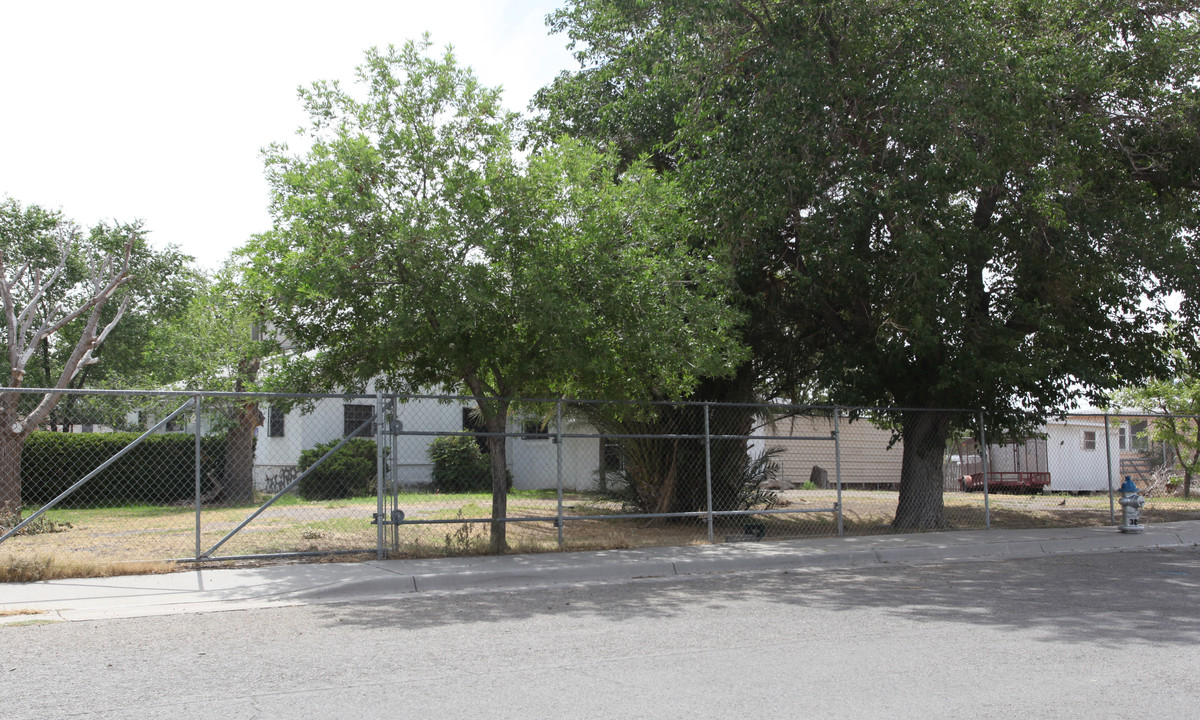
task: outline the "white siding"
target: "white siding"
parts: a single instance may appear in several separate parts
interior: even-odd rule
[[[1049,469],[1052,481],[1047,491],[1058,492],[1095,492],[1108,490],[1110,464],[1115,488],[1116,475],[1119,471],[1119,453],[1117,427],[1110,427],[1106,454],[1104,422],[1069,420],[1049,423],[1045,426],[1047,438]],[[1094,449],[1087,441],[1087,433],[1091,433],[1094,438]]]

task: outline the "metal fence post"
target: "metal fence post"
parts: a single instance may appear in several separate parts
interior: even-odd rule
[[[1110,431],[1109,414],[1106,412],[1104,416],[1105,438],[1107,477],[1108,492],[1110,508],[1110,524],[1116,524],[1115,511],[1113,478],[1111,456],[1111,448]]]
[[[384,482],[385,462],[382,439],[383,424],[385,421],[383,409],[383,395],[377,388],[376,393],[375,423],[374,436],[376,447],[377,475],[377,508],[376,521],[377,559],[382,560],[385,556],[384,544],[385,540],[384,526],[385,522],[385,486]]]
[[[563,492],[563,454],[562,421],[562,402],[561,398],[556,401],[556,458],[557,512],[556,520],[558,548],[562,549],[564,545]]]
[[[979,416],[980,442],[980,453],[983,475],[983,484],[985,519],[985,529],[990,530],[990,510],[989,477],[988,447],[986,438],[984,414],[981,410]]]
[[[833,432],[835,447],[835,471],[837,494],[837,527],[838,537],[844,537],[844,522],[842,484],[840,447],[840,407],[834,406],[834,428]]]
[[[195,495],[195,544],[196,560],[200,559],[202,550],[201,526],[202,520],[202,446],[201,413],[200,409],[201,397],[197,394],[194,398],[195,425],[194,434],[194,473]]]
[[[710,403],[706,401],[704,405],[704,426],[705,460],[707,508],[707,519],[708,539],[709,543],[714,543],[714,527],[711,462]]]
[[[391,496],[391,503],[390,508],[392,524],[392,533],[391,550],[398,553],[400,541],[399,525],[397,521],[399,508],[399,481],[397,467],[399,460],[399,435],[397,431],[403,429],[399,417],[399,404],[397,395],[392,395],[389,399],[390,416],[389,420],[394,424],[393,431],[390,435],[390,441],[389,445],[390,453],[387,459],[387,476],[389,483],[388,491]]]

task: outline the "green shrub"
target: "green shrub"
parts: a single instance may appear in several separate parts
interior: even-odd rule
[[[376,444],[374,440],[363,438],[353,438],[321,464],[300,480],[298,487],[299,496],[307,500],[325,500],[369,496],[376,494],[377,476]],[[303,473],[341,440],[335,440],[302,452],[298,464],[298,469]]]
[[[60,504],[64,507],[108,507],[134,504],[167,505],[189,500],[195,496],[195,437],[189,434],[166,433],[149,436],[140,444],[78,489]],[[39,506],[48,502],[133,442],[140,433],[66,433],[37,431],[30,434],[24,445],[21,462],[22,498],[25,505]],[[223,472],[226,436],[215,434],[201,438],[202,492],[210,492],[214,478],[219,480]]]
[[[665,443],[655,439],[635,439],[624,439],[620,445],[621,469],[603,471],[604,496],[620,504],[627,511],[642,513],[663,512],[662,492],[679,492],[675,480],[678,469],[680,453],[678,445]],[[713,508],[717,510],[731,510],[772,509],[778,502],[777,492],[763,487],[767,482],[777,479],[781,468],[776,458],[785,450],[780,447],[769,447],[753,457],[743,454],[729,456],[741,464],[730,467],[719,481],[727,490],[720,494],[714,492],[719,480],[714,476]],[[704,510],[704,506],[695,506],[685,510]],[[669,498],[672,502],[679,497],[676,493]]]
[[[477,492],[490,492],[492,488],[490,457],[480,450],[474,438],[466,435],[438,437],[428,446],[428,455],[433,464],[432,478],[434,491],[450,493]],[[511,472],[506,472],[506,491],[511,491],[512,485]]]

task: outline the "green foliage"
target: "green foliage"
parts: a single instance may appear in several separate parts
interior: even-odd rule
[[[1125,387],[1114,394],[1113,401],[1119,407],[1132,408],[1157,415],[1148,419],[1147,435],[1156,448],[1164,444],[1173,451],[1176,462],[1184,472],[1178,484],[1182,484],[1185,496],[1191,496],[1193,477],[1200,472],[1200,371],[1193,359],[1196,348],[1195,338],[1185,338],[1177,325],[1172,330],[1172,345],[1167,354],[1168,372],[1163,378],[1153,378],[1141,384]]]
[[[377,487],[377,450],[375,441],[367,438],[352,438],[341,448],[299,481],[297,490],[300,496],[307,500],[327,500],[375,495]],[[318,445],[302,452],[298,464],[298,470],[305,471],[341,440]]]
[[[474,438],[466,435],[438,437],[430,443],[427,450],[429,458],[433,464],[432,477],[432,486],[435,491],[443,493],[488,492],[492,490],[490,457],[481,451]],[[506,471],[507,475],[506,490],[512,490],[512,474]]]
[[[641,513],[693,512],[707,509],[706,499],[682,506],[675,503],[676,497],[669,490],[679,483],[681,457],[685,458],[678,441],[669,442],[658,439],[623,439],[621,443],[621,469],[605,472],[606,497],[619,503],[628,511]],[[727,464],[736,458],[738,466],[727,469],[720,487],[714,483],[712,502],[715,510],[748,510],[756,508],[771,509],[779,501],[775,491],[763,488],[763,484],[778,478],[781,468],[776,458],[785,451],[783,447],[770,447],[752,458],[743,451],[728,454]]]
[[[176,314],[157,323],[146,336],[142,351],[145,357],[157,360],[155,372],[147,376],[146,382],[154,387],[182,384],[189,388],[225,391],[247,391],[259,389],[246,367],[246,362],[271,355],[279,349],[274,338],[260,336],[255,330],[261,321],[259,309],[261,301],[250,292],[243,281],[242,268],[234,262],[228,262],[213,274],[197,274],[193,293]]]
[[[298,157],[279,144],[267,151],[267,172],[273,194],[274,229],[253,239],[247,248],[248,281],[261,290],[273,322],[300,349],[321,352],[290,360],[297,375],[348,388],[380,375],[389,386],[410,390],[463,387],[479,397],[486,420],[500,416],[488,397],[544,396],[560,391],[619,396],[653,387],[668,394],[687,390],[700,372],[720,374],[739,353],[728,332],[736,317],[722,304],[722,272],[688,249],[680,212],[685,197],[674,184],[636,163],[615,184],[616,160],[574,140],[547,146],[522,161],[514,153],[517,118],[501,109],[498,90],[483,87],[449,55],[429,58],[427,41],[370,52],[359,71],[367,96],[359,98],[333,84],[317,83],[301,93],[312,119],[312,149]]]
[[[6,386],[73,388],[88,386],[123,386],[143,378],[147,367],[158,367],[162,360],[141,355],[148,328],[177,312],[187,301],[192,274],[186,266],[191,258],[170,247],[160,252],[148,246],[140,224],[99,224],[86,234],[59,214],[33,206],[24,209],[14,200],[0,201],[0,256],[4,325],[0,370]],[[79,414],[78,395],[46,394],[37,405],[21,413],[15,393],[0,401],[0,448],[16,457],[31,430],[46,425],[52,428],[70,426]],[[0,510],[14,512],[34,496],[22,495],[19,468],[14,461],[0,466]],[[112,418],[121,416],[119,400],[108,404],[105,414]]]
[[[686,392],[701,374],[723,374],[742,354],[730,331],[738,318],[723,301],[725,278],[720,266],[690,247],[681,210],[688,196],[644,163],[625,164],[578,141],[547,144],[525,158],[517,152],[518,118],[500,107],[500,90],[485,87],[449,53],[432,58],[429,39],[370,51],[357,73],[363,93],[356,95],[333,83],[318,82],[300,92],[312,122],[305,132],[310,148],[298,156],[279,143],[267,150],[267,175],[272,191],[273,229],[254,238],[246,249],[248,283],[263,299],[268,318],[297,347],[282,369],[297,389],[335,386],[355,390],[374,377],[378,387],[420,392],[429,388],[462,389],[475,399],[488,432],[502,432],[509,416],[508,398],[579,394],[614,397]],[[491,527],[497,551],[503,546],[503,523]],[[493,515],[503,515],[505,497],[493,497]],[[494,442],[490,451],[503,457],[503,443]]]
[[[161,505],[193,502],[195,495],[195,437],[189,434],[166,433],[152,435],[63,501],[61,507],[111,507],[134,504]],[[138,433],[65,433],[36,431],[30,434],[25,443],[21,459],[22,499],[27,506],[39,506],[46,503],[138,438]],[[224,464],[225,440],[220,434],[201,437],[202,493],[210,492],[214,478],[219,482]]]
[[[574,0],[551,23],[578,43],[583,70],[558,80],[540,96],[548,136],[565,129],[632,153],[651,151],[697,202],[690,207],[699,242],[730,249],[757,380],[771,396],[804,392],[814,380],[839,404],[915,408],[988,408],[991,427],[1018,430],[1085,394],[1096,402],[1118,377],[1138,377],[1157,369],[1169,293],[1196,288],[1200,93],[1200,24],[1179,4],[1146,5],[1125,0],[978,3],[973,0],[895,3],[861,0],[751,4],[709,0]],[[940,462],[921,454],[975,419],[968,413],[923,418],[895,412],[894,426],[903,427],[905,460],[898,526],[941,525]]]
[[[777,459],[787,448],[776,446],[766,448],[759,454],[749,459],[744,468],[741,481],[737,486],[736,507],[743,510],[758,508],[769,509],[774,507],[779,500],[775,491],[764,487],[764,484],[777,480],[782,469]]]
[[[1023,408],[1057,408],[1084,389],[1096,398],[1118,373],[1153,366],[1167,291],[1187,288],[1198,263],[1180,231],[1196,227],[1197,122],[1200,27],[1169,4],[1143,11],[1126,2],[974,3],[882,3],[871,0],[752,4],[722,2],[578,0],[556,15],[555,25],[581,44],[587,68],[548,87],[541,100],[564,127],[592,129],[612,143],[629,136],[670,156],[680,182],[704,201],[695,208],[698,225],[720,229],[712,240],[737,243],[738,273],[766,280],[749,303],[769,314],[783,336],[771,349],[789,352],[785,373],[807,364],[840,403],[913,407],[988,407],[1000,417],[1023,417]],[[591,121],[578,118],[602,87],[610,94]],[[668,128],[650,119],[663,107],[683,109]]]

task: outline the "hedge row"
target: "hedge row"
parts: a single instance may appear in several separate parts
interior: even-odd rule
[[[136,504],[165,505],[192,499],[195,494],[195,437],[187,434],[167,433],[152,435],[79,489],[60,504],[66,507],[100,507]],[[24,444],[21,466],[23,503],[29,506],[43,505],[127,446],[138,437],[138,433],[64,433],[32,432]],[[222,476],[226,443],[224,434],[201,437],[202,493],[212,490],[212,479]]]
[[[137,504],[162,505],[190,502],[195,494],[195,437],[187,434],[169,433],[152,435],[60,503],[64,507],[101,507]],[[133,442],[139,433],[63,433],[34,431],[25,442],[21,466],[23,503],[28,506],[42,506]],[[376,483],[376,448],[373,440],[355,438],[302,480],[297,492],[305,499],[318,500],[374,495]],[[433,467],[434,489],[443,492],[487,492],[491,490],[490,462],[470,436],[451,436],[435,440],[428,449]],[[226,438],[222,433],[201,438],[202,493],[208,493],[223,473]],[[334,441],[302,452],[298,469],[303,472],[338,441]],[[513,477],[508,472],[507,487],[511,491]]]

